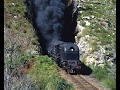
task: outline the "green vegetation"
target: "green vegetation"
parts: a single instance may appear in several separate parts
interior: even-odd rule
[[[105,67],[103,68],[99,66],[95,66],[97,67],[93,68],[93,72],[98,80],[100,80],[107,77],[107,68]]]
[[[91,28],[87,27],[83,30],[82,35],[82,37],[89,34],[90,30],[90,29]]]
[[[112,90],[116,90],[116,65],[112,65],[112,66],[107,65],[102,68],[103,67],[98,66],[92,67],[94,66],[90,65],[91,69],[92,68],[94,76],[95,74],[96,79],[100,81],[100,83],[109,88]]]
[[[36,58],[36,59],[35,63],[31,72],[32,77],[34,81],[39,82],[41,90],[49,90],[47,89],[52,90],[73,90],[73,86],[71,84],[67,84],[67,82],[63,79],[60,77],[59,68],[52,59],[47,56],[39,56],[34,58]]]
[[[81,61],[85,64],[86,64],[86,59],[84,58],[83,57]]]

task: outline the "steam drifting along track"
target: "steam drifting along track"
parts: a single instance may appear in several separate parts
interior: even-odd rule
[[[83,78],[79,75],[71,75],[69,76],[73,79],[71,80],[77,84],[77,89],[80,90],[100,90],[98,88],[94,86]]]

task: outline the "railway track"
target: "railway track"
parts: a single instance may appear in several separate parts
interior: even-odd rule
[[[64,70],[60,69],[60,73],[62,78],[63,78],[67,81],[69,82],[67,83],[73,84],[73,85],[75,89],[76,90],[111,90],[109,89],[104,87],[97,82],[92,79],[92,80],[89,78],[83,75],[75,75],[67,74]]]
[[[76,86],[77,90],[100,90],[98,88],[94,86],[83,78],[79,75],[69,75],[72,79],[72,81],[76,84],[77,88]]]
[[[89,80],[85,79],[83,76],[79,75],[75,75],[67,74],[64,70],[60,69],[60,73],[62,77],[68,81],[70,83],[74,85],[75,90],[104,90],[106,89],[100,88],[99,86],[92,84],[94,83],[89,82]]]

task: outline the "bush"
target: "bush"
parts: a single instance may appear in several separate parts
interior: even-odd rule
[[[63,79],[59,79],[56,84],[56,90],[74,90],[72,85],[71,84],[67,84],[67,82]]]
[[[109,76],[101,82],[103,85],[111,89],[112,90],[116,90],[116,79],[112,78]]]
[[[112,90],[116,90],[116,65],[112,65],[112,66],[106,64],[104,67],[105,68],[99,67],[101,66],[96,66],[94,67],[90,65],[90,66],[93,70],[93,73],[96,77],[101,83],[103,85],[111,89]]]
[[[107,71],[106,67],[103,68],[99,66],[97,66],[93,68],[93,72],[98,80],[101,80],[107,77]]]
[[[61,79],[59,71],[59,68],[55,62],[54,64],[54,61],[52,59],[45,55],[46,56],[39,56],[35,57],[36,59],[34,60],[36,60],[32,70],[31,70],[30,74],[33,80],[34,81],[39,82],[40,86],[41,86],[41,90],[49,90],[47,89],[54,90],[71,90],[72,86],[71,88],[71,85],[67,84],[67,82],[63,79]],[[58,87],[61,87],[62,89],[58,89]],[[68,89],[63,89],[65,88],[66,88]]]

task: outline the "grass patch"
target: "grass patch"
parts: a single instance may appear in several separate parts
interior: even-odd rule
[[[93,72],[94,76],[95,74],[96,79],[100,81],[102,85],[103,85],[111,89],[112,90],[116,90],[116,65],[114,65],[110,66],[106,64],[103,68],[99,66],[95,66],[95,67],[91,65],[89,66],[92,68]]]
[[[116,90],[116,79],[112,78],[108,76],[109,77],[105,79],[100,83],[107,87],[111,89],[112,90]]]
[[[86,63],[86,58],[82,58],[81,62],[82,61],[85,65]]]
[[[97,43],[98,41],[97,36],[96,38],[92,38],[89,40],[88,41],[92,49],[92,50],[89,51],[89,53],[93,53],[95,51],[99,48]]]
[[[83,37],[88,34],[89,34],[90,30],[90,29],[91,28],[87,27],[83,30],[81,38],[82,37]]]
[[[107,71],[106,67],[103,68],[99,66],[95,66],[97,67],[93,68],[93,73],[97,76],[95,77],[99,80],[101,80],[106,77],[107,77]]]

